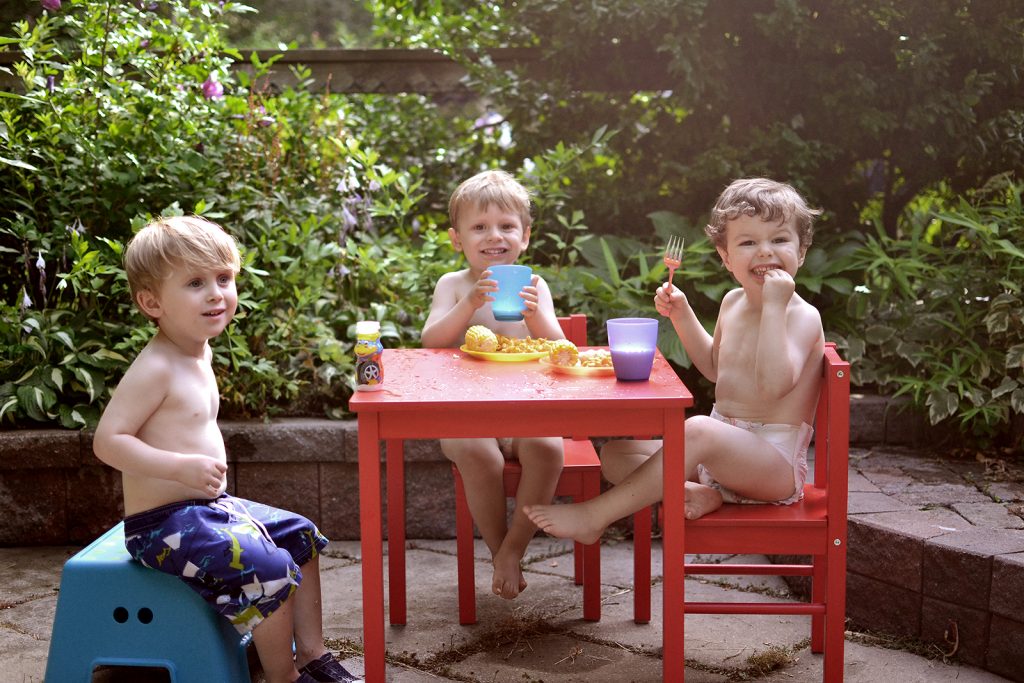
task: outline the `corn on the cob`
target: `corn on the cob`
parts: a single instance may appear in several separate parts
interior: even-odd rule
[[[491,330],[482,325],[475,325],[468,329],[465,336],[465,341],[466,347],[470,350],[484,352],[494,352],[498,350],[498,338]]]
[[[568,367],[575,366],[579,356],[579,352],[575,344],[565,339],[550,342],[549,347],[549,355],[551,362],[557,365]]]

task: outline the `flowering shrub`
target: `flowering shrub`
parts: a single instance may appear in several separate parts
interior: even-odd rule
[[[398,293],[363,291],[358,256],[365,244],[407,226],[384,244],[408,235],[408,218],[421,196],[417,179],[388,165],[346,124],[348,101],[308,92],[308,73],[298,70],[301,86],[270,95],[262,78],[268,65],[252,58],[252,74],[231,72],[230,60],[243,58],[220,42],[222,14],[245,9],[234,3],[181,0],[159,3],[98,3],[75,1],[43,3],[47,10],[37,21],[13,24],[13,44],[25,57],[13,67],[24,93],[0,99],[0,127],[6,144],[0,165],[0,363],[0,422],[57,422],[69,427],[93,424],[122,371],[153,333],[153,326],[132,308],[121,264],[121,250],[133,232],[154,216],[195,212],[225,225],[243,248],[239,315],[227,332],[214,341],[225,415],[267,414],[293,407],[301,391],[309,395],[300,411],[340,411],[350,387],[350,324],[363,317],[384,318],[386,336],[410,338],[401,326],[386,322],[400,310]],[[416,294],[401,307],[425,305]],[[380,301],[379,309],[363,308],[362,301]]]
[[[14,24],[9,44],[24,55],[14,69],[24,93],[0,99],[0,129],[5,145],[0,164],[0,356],[0,424],[92,425],[127,364],[150,338],[154,327],[132,307],[121,263],[123,246],[134,232],[154,216],[197,212],[220,223],[237,238],[243,252],[237,320],[213,342],[224,416],[287,414],[342,415],[352,387],[352,328],[359,319],[381,320],[386,345],[417,345],[435,280],[460,263],[445,234],[447,197],[458,182],[484,167],[504,165],[515,172],[512,131],[492,113],[476,122],[481,112],[444,110],[424,96],[339,96],[310,92],[310,70],[295,68],[297,86],[271,92],[264,77],[270,64],[227,48],[220,36],[225,13],[245,11],[241,5],[200,0],[130,3],[66,0],[58,13]],[[538,218],[534,255],[556,268],[576,262],[571,244],[583,227],[581,217],[565,223],[567,170],[603,143],[599,138],[590,144],[557,148],[532,157],[524,179],[537,190]],[[232,60],[248,61],[250,72],[232,70]]]

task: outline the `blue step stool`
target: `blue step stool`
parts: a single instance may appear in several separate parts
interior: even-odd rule
[[[246,653],[249,636],[242,637],[227,620],[217,614],[192,590],[176,578],[145,567],[132,560],[124,546],[124,530],[121,522],[66,562],[63,569],[45,677],[45,683],[90,683],[96,666],[143,667],[160,667],[168,670],[172,683],[250,683],[250,676]]]

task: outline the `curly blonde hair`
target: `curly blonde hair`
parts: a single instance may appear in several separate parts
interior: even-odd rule
[[[494,205],[505,211],[518,214],[524,229],[531,226],[532,220],[530,213],[531,197],[529,191],[507,172],[498,170],[488,170],[480,173],[462,182],[453,193],[449,202],[449,216],[452,227],[457,229],[459,216],[464,208],[468,205],[484,208]]]
[[[704,230],[716,247],[724,248],[726,243],[726,228],[728,223],[742,215],[759,217],[764,221],[781,223],[791,219],[795,222],[801,249],[806,250],[812,243],[814,218],[823,212],[819,209],[812,209],[798,192],[790,185],[765,178],[747,178],[733,181],[719,196],[711,212],[710,222]]]
[[[177,216],[165,218],[159,218],[149,223],[132,238],[125,249],[123,261],[133,299],[142,291],[156,292],[163,280],[170,276],[174,270],[184,267],[229,269],[236,274],[240,271],[240,254],[234,239],[217,224],[197,216]]]

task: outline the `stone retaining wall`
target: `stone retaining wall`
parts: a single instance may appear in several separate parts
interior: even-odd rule
[[[92,432],[57,430],[12,430],[0,434],[0,546],[86,544],[115,523],[122,516],[120,475],[92,455]],[[355,420],[284,419],[267,422],[222,422],[230,466],[228,488],[231,493],[299,512],[315,520],[331,539],[358,539],[358,483],[356,427]],[[406,442],[407,530],[408,538],[450,538],[454,536],[454,496],[450,467],[434,441]],[[915,445],[925,432],[922,420],[901,418],[901,404],[881,397],[855,396],[851,413],[851,442],[864,444],[881,443]]]

